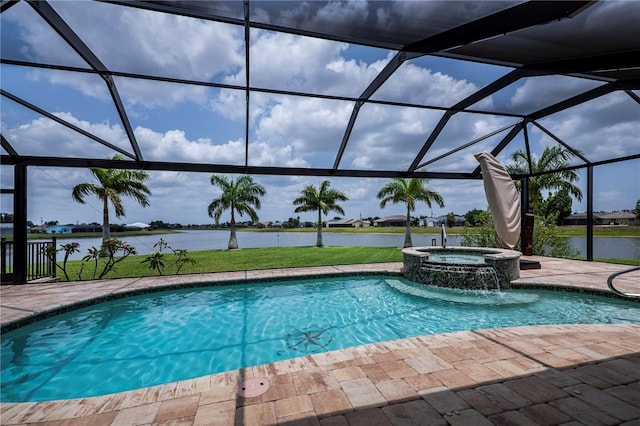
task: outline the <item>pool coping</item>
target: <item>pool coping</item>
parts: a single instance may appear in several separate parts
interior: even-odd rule
[[[470,380],[461,363],[444,357],[440,359],[457,367],[450,373],[457,377],[466,374],[468,384],[456,386],[449,378],[439,376],[434,372],[412,370],[404,364],[417,362],[416,354],[428,353],[433,361],[433,352],[448,346],[463,345],[467,351],[466,345],[488,345],[508,339],[521,364],[541,357],[535,352],[541,350],[523,344],[528,341],[549,341],[545,361],[533,369],[581,368],[582,364],[596,363],[611,358],[640,363],[640,325],[531,326],[430,335],[354,347],[151,387],[102,396],[72,400],[17,403],[0,402],[1,424],[25,424],[48,421],[74,421],[80,424],[121,424],[132,416],[148,419],[144,423],[160,423],[167,406],[193,407],[184,424],[208,424],[214,409],[226,419],[222,424],[238,424],[238,415],[243,421],[259,414],[256,419],[270,418],[274,422],[258,420],[255,424],[272,424],[304,418],[315,424],[323,424],[332,419],[347,420],[375,412],[376,416],[388,416],[402,407],[430,401],[428,395],[435,393],[449,397],[465,395],[470,391],[517,378],[521,375],[496,376],[493,380]],[[123,279],[77,284],[38,285],[2,287],[2,326],[20,321],[13,315],[7,322],[5,314],[19,312],[22,319],[49,310],[56,309],[87,297],[96,286],[106,295],[118,296],[131,291],[145,291],[179,287],[181,283],[173,277],[162,277],[163,281],[139,279]],[[623,269],[620,264],[588,270],[591,281],[582,286],[571,284],[576,268],[584,275],[585,263],[573,264],[563,269],[562,265],[569,261],[545,258],[541,270],[526,271],[515,285],[522,288],[558,289],[601,293],[610,269]],[[393,263],[259,271],[248,271],[216,275],[215,283],[270,281],[308,277],[327,277],[343,275],[400,275],[401,263]],[[268,377],[275,382],[267,397],[242,399],[234,396],[233,387],[241,377]],[[188,276],[197,286],[210,285],[211,274]],[[390,387],[398,386],[413,396],[404,398],[396,398]],[[467,404],[464,413],[489,416],[473,404]],[[396,363],[416,375],[402,377],[404,373],[395,372]],[[418,389],[427,378],[437,384],[426,389]],[[377,380],[381,368],[389,373],[384,381]],[[38,303],[35,293],[40,297],[51,296],[48,303]],[[364,394],[374,400],[360,401],[358,394]],[[304,411],[297,412],[291,405],[304,405]],[[493,354],[487,354],[496,363],[503,363]],[[477,360],[469,359],[477,369],[482,367]],[[72,290],[70,300],[64,297],[65,290]],[[498,353],[508,346],[494,346]],[[85,287],[80,295],[76,292],[79,285]],[[328,404],[324,397],[333,397],[333,402]],[[315,384],[300,385],[311,379]],[[448,412],[439,414],[446,420]],[[410,393],[409,384],[415,388]],[[633,284],[635,276],[628,280]]]

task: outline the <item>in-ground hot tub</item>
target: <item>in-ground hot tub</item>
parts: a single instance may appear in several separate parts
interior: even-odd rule
[[[476,247],[435,247],[410,247],[402,250],[404,265],[402,271],[406,278],[415,282],[443,287],[466,289],[485,289],[494,290],[510,288],[511,281],[519,278],[519,260],[522,253],[512,250]]]

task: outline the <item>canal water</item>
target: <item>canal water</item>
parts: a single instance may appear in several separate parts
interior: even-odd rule
[[[189,251],[224,249],[228,246],[229,230],[185,230],[178,233],[160,235],[132,236],[122,238],[123,241],[135,247],[137,254],[141,255],[148,254],[156,250],[153,246],[162,238],[174,249],[185,249]],[[316,232],[264,232],[238,231],[237,236],[239,248],[248,248],[310,246],[316,245]],[[355,234],[323,233],[323,243],[328,246],[363,246],[402,247],[405,235],[373,234]],[[640,259],[640,238],[594,238],[594,258],[617,258]],[[73,255],[69,259],[80,259],[87,254],[87,249],[100,246],[101,238],[73,238],[69,239],[58,236],[58,243],[63,244],[70,241],[76,241],[80,243],[80,252]],[[431,246],[435,239],[435,244],[441,245],[441,235],[422,235],[412,234],[413,246]],[[579,250],[582,256],[586,256],[586,237],[570,237],[570,244]],[[461,236],[449,235],[447,239],[447,245],[452,246],[460,245]]]

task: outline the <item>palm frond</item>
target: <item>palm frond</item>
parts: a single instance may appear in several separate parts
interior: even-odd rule
[[[542,190],[561,190],[566,189],[574,197],[580,201],[582,198],[582,191],[572,183],[578,180],[578,174],[572,170],[565,170],[560,172],[552,173],[553,171],[565,168],[569,166],[569,161],[576,155],[562,146],[546,146],[539,159],[532,155],[531,162],[531,171],[529,167],[526,153],[520,150],[513,153],[512,156],[514,163],[505,167],[508,172],[512,174],[518,174],[529,175],[530,173],[545,173],[529,177],[529,193],[532,201],[534,213],[537,213],[539,205],[542,199]],[[516,182],[516,187],[520,190],[520,182]]]
[[[332,210],[344,215],[344,211],[338,202],[344,201],[348,201],[348,197],[342,192],[338,190],[330,188],[330,181],[324,179],[318,190],[314,185],[309,185],[304,188],[300,196],[292,202],[296,206],[295,213],[299,212],[320,211],[326,215]]]
[[[76,201],[83,204],[85,203],[84,197],[91,195],[97,195],[101,200],[103,196],[102,193],[101,188],[97,185],[90,183],[82,183],[75,186],[72,190],[72,198]]]
[[[261,208],[261,202],[260,197],[266,194],[265,188],[261,185],[255,182],[251,176],[247,175],[243,175],[235,179],[219,175],[211,175],[211,185],[218,187],[222,190],[222,194],[210,203],[208,209],[208,214],[218,223],[223,211],[230,210],[232,218],[236,212],[241,216],[246,214],[254,221],[258,221],[258,216],[256,210]]]
[[[394,178],[378,192],[377,197],[381,200],[380,207],[383,208],[390,202],[394,204],[405,203],[409,211],[415,211],[417,201],[423,201],[431,208],[432,202],[436,202],[440,207],[444,207],[444,200],[437,192],[430,190],[427,186],[428,179],[413,178],[415,179]]]

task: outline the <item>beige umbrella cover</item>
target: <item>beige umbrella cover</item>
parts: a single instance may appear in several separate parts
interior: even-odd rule
[[[521,222],[520,207],[520,202],[514,182],[499,161],[488,152],[483,152],[473,156],[479,161],[483,177],[485,192],[497,234],[503,248],[513,249],[517,243],[520,233]]]

